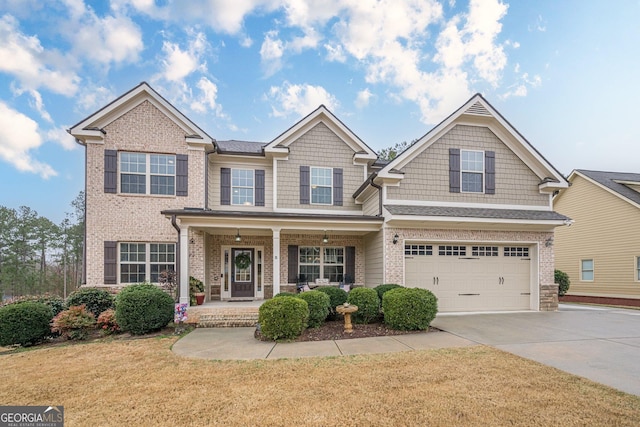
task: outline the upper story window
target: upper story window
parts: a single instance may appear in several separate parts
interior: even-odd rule
[[[232,199],[231,201],[232,205],[241,205],[254,206],[254,170],[250,169],[231,169],[231,187]]]
[[[333,168],[310,167],[310,172],[311,204],[322,204],[331,205],[332,203],[333,173]]]
[[[175,195],[176,159],[176,155],[136,153],[121,152],[120,155],[120,192],[130,194],[174,195]]]
[[[484,158],[484,152],[480,151],[461,150],[461,188],[462,192],[470,192],[483,193]]]

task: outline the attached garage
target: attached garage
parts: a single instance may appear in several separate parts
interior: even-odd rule
[[[433,292],[438,298],[439,312],[494,311],[527,310],[531,308],[531,276],[532,262],[530,257],[532,249],[528,246],[514,245],[423,242],[405,244],[405,286],[424,288]]]

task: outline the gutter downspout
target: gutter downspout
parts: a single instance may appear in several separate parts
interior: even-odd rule
[[[181,230],[176,221],[176,216],[174,213],[171,217],[171,223],[173,227],[177,230],[178,236],[176,244],[176,272],[175,270],[176,276],[176,296],[179,302],[180,294],[180,234]]]
[[[382,187],[379,185],[374,183],[374,178],[378,175],[376,174],[371,176],[370,181],[371,186],[377,189],[378,190],[379,198],[379,211],[378,216],[381,217],[382,215]]]

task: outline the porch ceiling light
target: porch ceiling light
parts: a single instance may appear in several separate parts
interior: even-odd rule
[[[325,231],[325,233],[322,240],[323,243],[326,244],[329,242],[329,239],[326,233]]]
[[[239,230],[237,230],[237,233],[235,237],[235,242],[241,242],[242,239],[239,233]]]

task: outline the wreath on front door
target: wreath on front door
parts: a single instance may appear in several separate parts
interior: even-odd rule
[[[247,268],[251,265],[251,258],[249,254],[245,252],[238,254],[235,258],[234,262],[237,269],[243,270]]]

